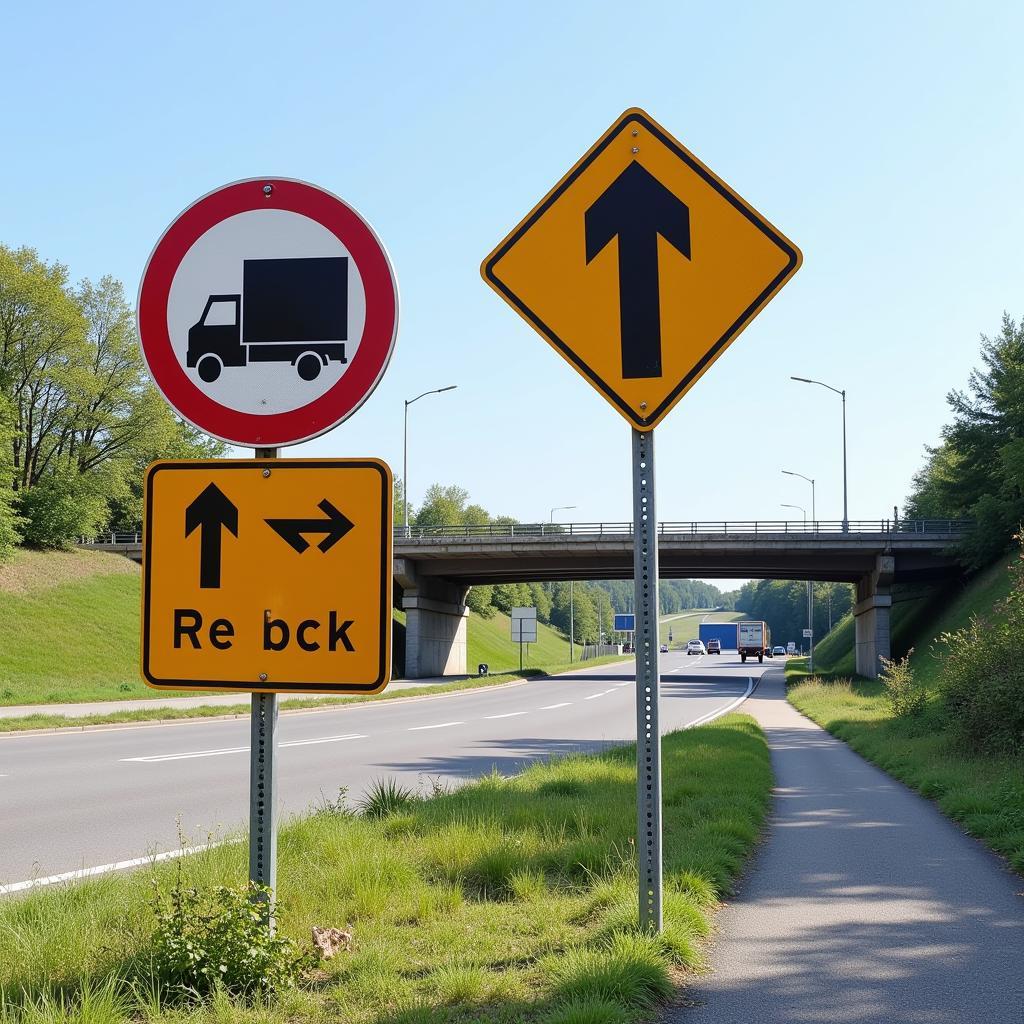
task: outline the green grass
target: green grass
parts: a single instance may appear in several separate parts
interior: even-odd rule
[[[898,658],[914,648],[912,663],[919,679],[930,685],[934,683],[939,667],[934,639],[941,633],[964,625],[972,611],[989,609],[1009,593],[1009,579],[1004,559],[965,582],[903,600],[898,589],[891,614],[891,640],[893,657]],[[854,619],[851,614],[844,617],[815,647],[815,672],[821,675],[847,678],[855,676]],[[807,676],[806,659],[790,659],[787,668],[787,681],[792,682]]]
[[[236,842],[172,863],[0,901],[0,1023],[125,1024],[129,1021],[256,1024],[343,1021],[359,1024],[558,1024],[647,1021],[684,971],[700,967],[712,909],[731,886],[758,837],[769,803],[771,775],[765,738],[751,718],[733,715],[701,728],[664,737],[666,929],[658,938],[636,930],[635,753],[632,747],[536,765],[512,780],[493,775],[439,798],[399,801],[380,817],[353,816],[328,807],[281,830],[279,845],[280,928],[305,946],[313,925],[352,925],[355,951],[340,954],[301,986],[262,1006],[220,997],[176,1010],[151,982],[146,953],[153,926],[150,877],[169,887],[179,870],[186,885],[238,884],[246,875],[246,849]]]
[[[936,689],[941,667],[934,639],[943,632],[955,630],[966,624],[972,613],[991,615],[993,605],[1008,594],[1010,582],[1004,558],[953,595],[925,628],[917,624],[916,634],[905,621],[902,644],[916,646],[911,661],[916,679],[929,693],[926,708],[919,718],[893,719],[880,681],[835,677],[806,679],[806,668],[793,659],[787,669],[787,681],[795,683],[788,692],[794,706],[869,760],[937,803],[940,809],[997,852],[1005,856],[1016,871],[1024,875],[1024,766],[1016,759],[981,756],[963,749],[953,741]]]
[[[519,668],[519,644],[512,642],[510,618],[502,613],[498,613],[488,620],[471,613],[467,628],[467,665],[473,671],[480,662],[487,663],[492,671],[502,671]],[[550,665],[568,663],[570,658],[568,638],[545,624],[538,622],[538,643],[524,645],[523,667],[546,668]],[[580,657],[581,647],[576,645],[576,660]]]
[[[138,662],[140,582],[139,574],[96,575],[22,593],[0,592],[0,620],[3,624],[3,641],[0,645],[0,704],[9,705],[153,697],[153,692],[140,680]]]
[[[49,553],[19,551],[13,562],[0,567],[0,621],[3,631],[0,647],[0,706],[153,699],[158,694],[143,683],[139,675],[140,577],[137,569],[118,556],[87,552]],[[500,614],[487,621],[472,613],[468,623],[468,667],[473,672],[481,661],[489,664],[493,677],[519,667],[518,645],[511,642],[509,617]],[[568,640],[552,628],[539,623],[537,644],[526,645],[524,668],[550,671],[570,664]],[[164,712],[134,711],[101,716],[101,723],[150,720],[179,716]],[[234,708],[187,712],[183,717],[238,713]],[[49,727],[58,723],[41,711],[43,718],[19,728]],[[395,610],[396,640],[404,635],[405,613]],[[161,696],[197,696],[194,691],[161,691]],[[0,732],[19,727],[0,721]],[[480,685],[475,678],[459,686]],[[102,724],[90,716],[90,721],[76,724]]]

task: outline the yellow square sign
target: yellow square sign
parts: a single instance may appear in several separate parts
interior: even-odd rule
[[[481,270],[486,281],[639,430],[655,426],[798,269],[802,258],[798,248],[641,109],[628,109],[540,203],[486,259]]]
[[[392,572],[392,477],[387,465],[375,459],[331,460],[238,460],[153,463],[146,474],[145,500],[142,675],[154,688],[288,692],[377,693],[390,680]]]

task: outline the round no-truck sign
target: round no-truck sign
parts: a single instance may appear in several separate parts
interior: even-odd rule
[[[147,262],[138,293],[138,323],[144,357],[158,388],[180,416],[208,434],[236,445],[274,447],[298,443],[324,433],[351,415],[373,391],[389,361],[398,328],[398,286],[385,249],[368,223],[341,199],[309,183],[280,178],[254,178],[221,187],[193,203],[166,229]]]

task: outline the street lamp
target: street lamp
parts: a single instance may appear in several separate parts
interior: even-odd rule
[[[408,511],[409,507],[408,496],[407,452],[408,444],[408,407],[422,398],[432,394],[438,394],[456,389],[458,385],[451,385],[445,387],[428,391],[421,394],[410,400],[405,400],[404,405],[403,465],[403,525],[405,534],[408,535]]]
[[[573,581],[570,579],[570,663],[574,662],[574,606]],[[550,512],[549,522],[553,523],[553,516],[556,511],[575,509],[578,506],[560,506],[558,507],[553,507]]]
[[[781,472],[786,475],[790,475],[798,477],[810,483],[812,488],[812,530],[817,533],[816,510],[815,480],[804,475],[793,471],[783,470]]]
[[[806,510],[802,507],[794,504],[780,503],[780,507],[796,509],[802,512],[804,525],[806,525]]]
[[[813,657],[814,639],[813,616],[813,587],[812,580],[807,580],[807,605],[808,627],[811,633],[808,666],[809,672],[813,673]],[[812,490],[812,530],[817,533],[815,483],[814,479],[793,471],[782,470],[782,474],[798,477],[810,483]],[[790,508],[799,506],[786,506]]]
[[[842,402],[843,436],[843,518],[842,529],[844,533],[849,532],[847,478],[847,451],[846,428],[846,393],[845,389],[840,390],[820,381],[799,377],[791,376],[792,380],[821,386],[841,396]]]

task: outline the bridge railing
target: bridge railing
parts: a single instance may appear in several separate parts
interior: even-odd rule
[[[764,534],[829,535],[856,534],[876,536],[880,534],[961,535],[974,525],[969,521],[948,519],[910,520],[883,520],[819,521],[809,522],[786,520],[664,522],[658,524],[658,535],[753,535]],[[549,536],[613,537],[633,535],[632,522],[596,523],[546,523],[454,524],[395,527],[396,539],[420,539],[436,537],[484,537],[507,538]]]
[[[659,535],[756,535],[760,534],[833,535],[846,533],[853,535],[905,534],[958,536],[964,534],[974,525],[971,521],[947,519],[893,520],[855,520],[845,524],[839,520],[806,522],[786,520],[661,522],[658,527]],[[483,537],[504,538],[557,536],[606,537],[613,538],[633,535],[632,522],[596,523],[546,523],[452,524],[394,527],[395,539],[420,539],[436,537]],[[132,532],[112,532],[78,540],[81,546],[141,545],[142,529]]]
[[[133,545],[142,544],[142,534],[141,529],[133,532],[111,532],[90,537],[79,537],[78,542],[79,546]]]

